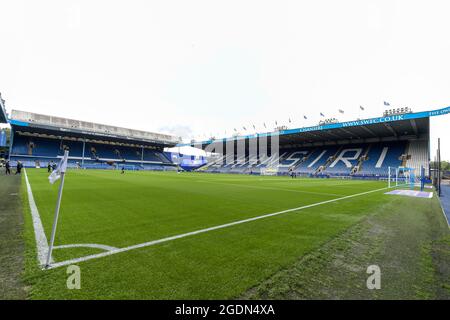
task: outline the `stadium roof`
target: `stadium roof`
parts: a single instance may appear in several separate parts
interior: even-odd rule
[[[264,133],[228,138],[204,141],[187,144],[195,147],[204,149],[208,146],[232,141],[245,140],[257,138],[278,136],[280,145],[289,145],[295,147],[319,145],[327,144],[369,142],[373,141],[407,139],[415,137],[419,138],[429,134],[429,117],[443,115],[450,113],[450,107],[440,109],[415,113],[398,114],[374,118],[344,122],[334,123],[315,126],[284,130],[274,132]]]
[[[0,92],[0,123],[7,123],[8,121],[7,115],[5,107],[5,102],[2,98]]]
[[[16,130],[46,134],[51,133],[55,135],[61,135],[85,138],[91,138],[99,140],[103,140],[134,143],[140,144],[159,145],[166,147],[170,147],[174,146],[181,141],[181,139],[171,135],[162,134],[137,130],[118,127],[70,119],[51,116],[16,110],[12,110],[10,121],[11,126]]]

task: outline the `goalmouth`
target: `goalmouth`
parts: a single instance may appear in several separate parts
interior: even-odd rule
[[[414,169],[406,167],[388,167],[388,186],[389,188],[393,187],[404,186],[414,189],[416,182],[416,177],[414,171]]]
[[[276,168],[267,167],[265,168],[261,168],[260,171],[260,175],[265,176],[274,176],[278,175],[278,169]]]

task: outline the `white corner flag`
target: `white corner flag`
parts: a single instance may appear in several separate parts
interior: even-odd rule
[[[51,174],[48,178],[50,183],[53,184],[59,179],[61,178],[61,180],[59,188],[57,201],[55,211],[54,219],[51,236],[48,254],[47,255],[46,268],[50,267],[52,252],[55,238],[56,230],[58,219],[61,203],[65,174],[67,167],[67,162],[69,153],[70,152],[66,150],[63,157],[55,170]]]
[[[65,153],[63,157],[57,166],[55,170],[53,170],[53,171],[48,178],[50,183],[53,184],[59,179],[61,178],[61,173],[65,173],[67,168],[68,152],[69,151],[65,151]]]

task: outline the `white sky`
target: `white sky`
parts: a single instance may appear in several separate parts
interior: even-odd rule
[[[254,123],[259,131],[264,131],[263,122],[272,130],[275,121],[293,127],[318,124],[320,110],[328,117],[336,116],[341,120],[381,116],[385,99],[394,107],[410,106],[415,111],[435,109],[450,105],[450,1],[366,1],[362,0],[268,1],[194,1],[70,1],[64,0],[44,1],[0,0],[0,86],[8,111],[14,108],[35,112],[146,130],[174,133],[183,137],[206,138],[212,134],[218,136],[231,135],[234,128],[250,127]],[[450,159],[449,115],[432,119],[432,149],[437,136],[442,138],[443,159]],[[366,108],[365,114],[359,114],[359,104]],[[345,116],[338,116],[338,108],[345,110]],[[304,114],[310,118],[303,121]]]

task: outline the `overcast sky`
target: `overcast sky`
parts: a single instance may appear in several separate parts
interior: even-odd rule
[[[450,1],[366,1],[362,0],[346,1],[232,1],[143,1],[68,1],[64,0],[44,1],[0,0],[0,88],[9,112],[12,108],[151,131],[169,132],[188,138],[231,135],[235,127],[243,133],[243,125],[249,130],[254,123],[259,131],[264,131],[263,123],[273,129],[275,121],[293,127],[318,124],[320,111],[328,117],[350,120],[360,117],[381,116],[386,100],[394,107],[408,106],[417,111],[436,109],[450,105]],[[432,119],[432,149],[437,136],[442,137],[443,157],[450,160],[449,115]],[[367,110],[359,114],[360,104]],[[340,115],[337,109],[343,109],[346,114]]]

